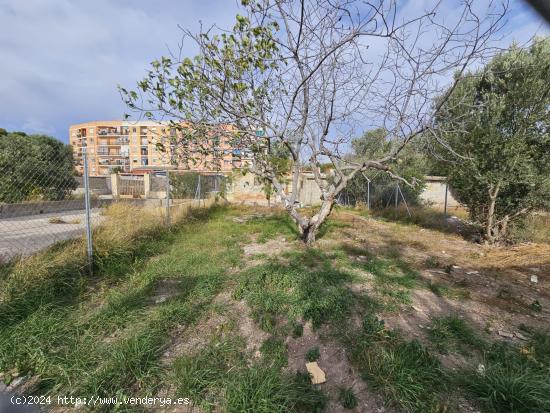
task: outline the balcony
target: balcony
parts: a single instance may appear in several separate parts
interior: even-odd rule
[[[119,136],[120,134],[119,130],[116,128],[98,128],[97,131],[97,135],[100,136]]]

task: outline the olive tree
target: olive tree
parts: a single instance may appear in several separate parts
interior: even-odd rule
[[[515,46],[497,56],[483,68],[464,75],[459,83],[438,114],[436,136],[448,148],[452,148],[452,152],[438,146],[436,152],[447,175],[456,197],[468,207],[472,219],[482,225],[485,238],[489,243],[505,240],[510,223],[521,219],[536,208],[550,208],[550,39],[537,39],[528,49]]]
[[[183,147],[178,156],[188,157],[207,151],[210,136],[230,135],[233,146],[245,148],[252,154],[251,172],[270,184],[279,200],[295,222],[304,242],[313,244],[318,229],[331,212],[336,198],[356,174],[369,169],[375,169],[408,183],[391,169],[406,144],[433,126],[433,119],[445,99],[433,106],[432,99],[446,84],[451,92],[460,77],[452,78],[452,72],[462,72],[494,51],[492,40],[504,23],[507,4],[496,5],[466,0],[446,16],[440,12],[441,1],[424,11],[393,1],[380,0],[373,3],[356,0],[243,0],[233,28],[203,27],[196,33],[183,29],[184,36],[194,42],[198,52],[194,57],[186,56],[183,46],[154,62],[135,90],[119,88],[124,100],[131,110],[151,119],[168,119],[180,132],[175,145]],[[384,128],[389,145],[386,152],[374,158],[346,158],[352,138],[374,127]],[[311,217],[303,214],[298,206],[300,176],[305,165],[311,168],[322,197],[321,205]],[[272,161],[271,148],[276,144],[284,146],[290,158],[290,169],[283,181]],[[331,180],[322,174],[320,167],[328,162],[333,164]]]
[[[66,145],[52,137],[44,135],[27,135],[22,132],[0,133],[0,195],[0,203],[8,203],[25,202],[33,200],[41,200],[56,201],[66,199],[77,186],[77,182],[74,176],[73,154],[70,146]]]

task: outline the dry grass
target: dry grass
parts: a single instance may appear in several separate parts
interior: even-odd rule
[[[545,243],[550,244],[550,213],[546,212],[539,212],[528,215],[523,221],[511,227],[510,231],[510,235],[513,240],[521,242],[526,242],[524,241],[539,243]]]
[[[480,258],[479,262],[486,266],[502,267],[520,267],[529,266],[548,265],[550,262],[550,244],[536,244],[522,244],[504,248],[496,248],[490,249],[485,257]]]

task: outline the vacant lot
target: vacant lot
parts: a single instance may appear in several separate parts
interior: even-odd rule
[[[95,276],[89,277],[83,266],[83,247],[80,241],[69,242],[37,256],[0,270],[0,377],[10,389],[27,394],[86,397],[188,397],[193,406],[116,406],[117,411],[338,412],[445,412],[449,411],[550,412],[550,336],[546,330],[550,317],[550,246],[546,244],[519,245],[510,249],[479,246],[451,233],[371,217],[359,211],[338,210],[323,228],[317,247],[308,249],[296,240],[295,230],[285,215],[272,210],[216,207],[196,212],[168,231],[145,217],[137,226],[128,210],[111,211],[112,229],[98,230]],[[315,359],[326,374],[326,383],[312,386],[304,364]],[[104,404],[83,408],[98,411],[113,411],[115,406]],[[52,406],[53,411],[72,411],[73,406]]]

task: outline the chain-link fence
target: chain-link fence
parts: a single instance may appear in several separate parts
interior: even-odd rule
[[[436,210],[440,210],[445,215],[451,210],[457,209],[460,205],[454,198],[449,190],[445,177],[432,176],[428,176],[423,179],[423,184],[417,187],[413,188],[388,177],[377,177],[377,179],[363,179],[354,181],[348,188],[340,193],[337,200],[339,204],[349,206],[364,205],[367,209],[380,210],[391,208],[404,208],[410,216],[413,207],[420,206],[428,206]]]
[[[192,207],[203,207],[209,205],[211,200],[225,192],[226,177],[217,173],[204,172],[153,170],[103,176],[89,176],[86,152],[82,153],[83,176],[75,176],[72,157],[65,152],[53,151],[33,157],[24,157],[16,162],[7,162],[0,157],[0,262],[6,262],[30,255],[62,241],[82,237],[86,240],[89,261],[93,256],[95,229],[102,225],[110,225],[106,211],[112,204],[125,202],[156,211],[168,226],[178,215]]]

